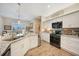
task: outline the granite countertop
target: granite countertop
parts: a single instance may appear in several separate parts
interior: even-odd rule
[[[77,35],[67,35],[63,34],[60,36],[65,36],[73,38],[78,38],[79,40],[79,36]]]
[[[12,41],[0,41],[0,54],[1,56],[10,45]]]
[[[38,35],[35,33],[29,33],[24,36],[16,39],[11,42],[13,43],[19,41],[26,37],[34,36]]]
[[[24,36],[11,41],[1,41],[0,39],[0,54],[1,56],[8,47],[9,46],[13,43],[14,43],[21,40],[26,37],[38,35],[34,33],[29,33]]]
[[[12,41],[11,44],[15,42],[20,41],[23,37],[19,38],[18,38]]]
[[[11,44],[15,42],[20,41],[23,37],[10,41],[4,41],[0,40],[0,55],[2,55]]]
[[[25,37],[34,36],[39,35],[35,33],[29,33],[25,35]]]

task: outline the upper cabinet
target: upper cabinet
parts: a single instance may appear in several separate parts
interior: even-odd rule
[[[75,12],[77,13],[68,14],[70,15],[63,16],[63,28],[79,28],[79,12]]]

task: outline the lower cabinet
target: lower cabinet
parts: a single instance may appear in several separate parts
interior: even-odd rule
[[[50,43],[50,33],[44,32],[42,33],[41,34],[41,39],[49,43]]]
[[[38,39],[37,34],[36,36],[32,36],[20,38],[20,40],[15,42],[11,44],[11,56],[22,56],[26,53],[27,53],[28,50],[38,46]]]
[[[78,47],[79,43],[79,38],[77,37],[73,37],[69,36],[71,37],[63,35],[61,37],[61,48],[62,48],[70,52],[74,55],[79,55],[79,45]]]
[[[34,37],[30,37],[29,41],[30,39],[30,48],[34,48],[38,46],[38,38],[37,40],[38,36],[32,36]]]

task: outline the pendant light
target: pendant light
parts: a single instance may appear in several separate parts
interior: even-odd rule
[[[20,3],[16,3],[18,4],[18,23],[19,25],[21,21],[20,20],[20,10],[21,4]]]

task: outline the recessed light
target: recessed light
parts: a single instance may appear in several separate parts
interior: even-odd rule
[[[52,6],[48,5],[48,9],[49,8]]]

